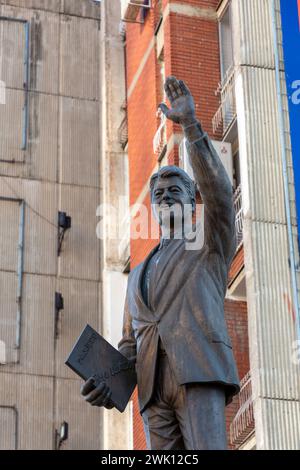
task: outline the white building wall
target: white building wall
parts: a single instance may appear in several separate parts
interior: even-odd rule
[[[300,382],[299,365],[292,362],[293,342],[296,338],[296,326],[293,319],[291,278],[290,273],[286,214],[284,200],[283,172],[279,134],[279,125],[274,58],[274,45],[272,31],[271,0],[232,0],[235,15],[234,28],[235,62],[237,69],[236,90],[244,216],[244,244],[249,326],[250,357],[257,449],[300,449],[300,430],[296,418],[300,411]],[[290,191],[292,220],[295,221],[294,191]],[[290,160],[290,177],[292,182],[292,168]],[[277,9],[280,3],[276,0]]]
[[[128,198],[128,173],[127,156],[118,140],[118,130],[124,117],[122,110],[125,100],[125,75],[123,42],[119,31],[120,17],[120,0],[102,0],[101,5],[102,26],[101,35],[101,49],[102,65],[101,69],[102,97],[102,202],[109,209],[104,209],[101,221],[103,228],[102,264],[103,294],[103,320],[102,331],[107,340],[116,347],[121,337],[124,304],[127,282],[127,275],[123,273],[127,261],[122,255],[119,248],[124,245],[123,233],[120,233],[119,229],[125,213],[118,214],[119,204],[119,197],[123,197],[123,206]],[[103,434],[104,438],[103,448],[108,449],[132,449],[132,408],[130,403],[123,414],[115,410],[104,410]],[[129,244],[125,241],[125,246]],[[112,238],[111,234],[115,234]]]

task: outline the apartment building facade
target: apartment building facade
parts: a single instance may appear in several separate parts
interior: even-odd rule
[[[282,42],[281,13],[282,3],[278,0],[154,0],[150,1],[122,1],[122,18],[125,30],[128,136],[130,205],[143,204],[150,210],[150,201],[148,189],[151,174],[165,164],[176,164],[189,171],[180,127],[156,114],[158,104],[164,100],[163,82],[166,76],[173,75],[186,81],[195,98],[197,116],[213,141],[232,181],[234,202],[236,209],[236,229],[238,246],[230,271],[225,306],[225,314],[241,381],[241,392],[227,409],[228,446],[233,449],[285,449],[299,448],[299,363],[292,360],[298,328],[297,287],[299,283],[297,227],[287,91],[285,81]],[[142,261],[158,240],[150,239],[131,239],[130,250],[130,266],[133,267]],[[133,421],[134,449],[145,449],[145,440],[136,395],[133,401]]]

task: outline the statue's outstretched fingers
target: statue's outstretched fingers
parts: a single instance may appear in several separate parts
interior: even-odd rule
[[[178,80],[174,77],[172,81],[172,85],[175,91],[176,91],[177,97],[182,96],[183,92],[182,91]]]
[[[174,100],[179,97],[178,93],[177,92],[176,86],[174,81],[170,81],[168,85],[170,90],[171,91],[173,100]]]
[[[181,80],[179,80],[179,85],[183,95],[191,95],[191,93],[187,85]]]
[[[166,78],[166,81],[169,85],[169,83],[174,84],[172,83],[177,82],[177,78],[175,76],[171,75]]]
[[[174,99],[172,94],[172,90],[169,87],[169,85],[167,81],[166,82],[164,86],[165,91],[168,99],[170,102],[171,103],[172,103]]]

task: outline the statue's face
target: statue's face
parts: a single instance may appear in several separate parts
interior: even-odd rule
[[[179,177],[176,175],[158,179],[153,189],[152,196],[152,203],[155,216],[160,225],[164,225],[164,223],[172,223],[175,221],[182,221],[186,208],[190,208],[193,212],[193,207],[191,199],[183,182]]]

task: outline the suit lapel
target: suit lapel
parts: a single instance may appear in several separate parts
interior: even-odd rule
[[[137,279],[137,295],[140,301],[144,308],[148,310],[150,310],[143,298],[142,291],[142,286],[143,278],[147,264],[150,259],[155,253],[158,249],[160,245],[158,244],[152,249],[144,261],[141,263]]]

